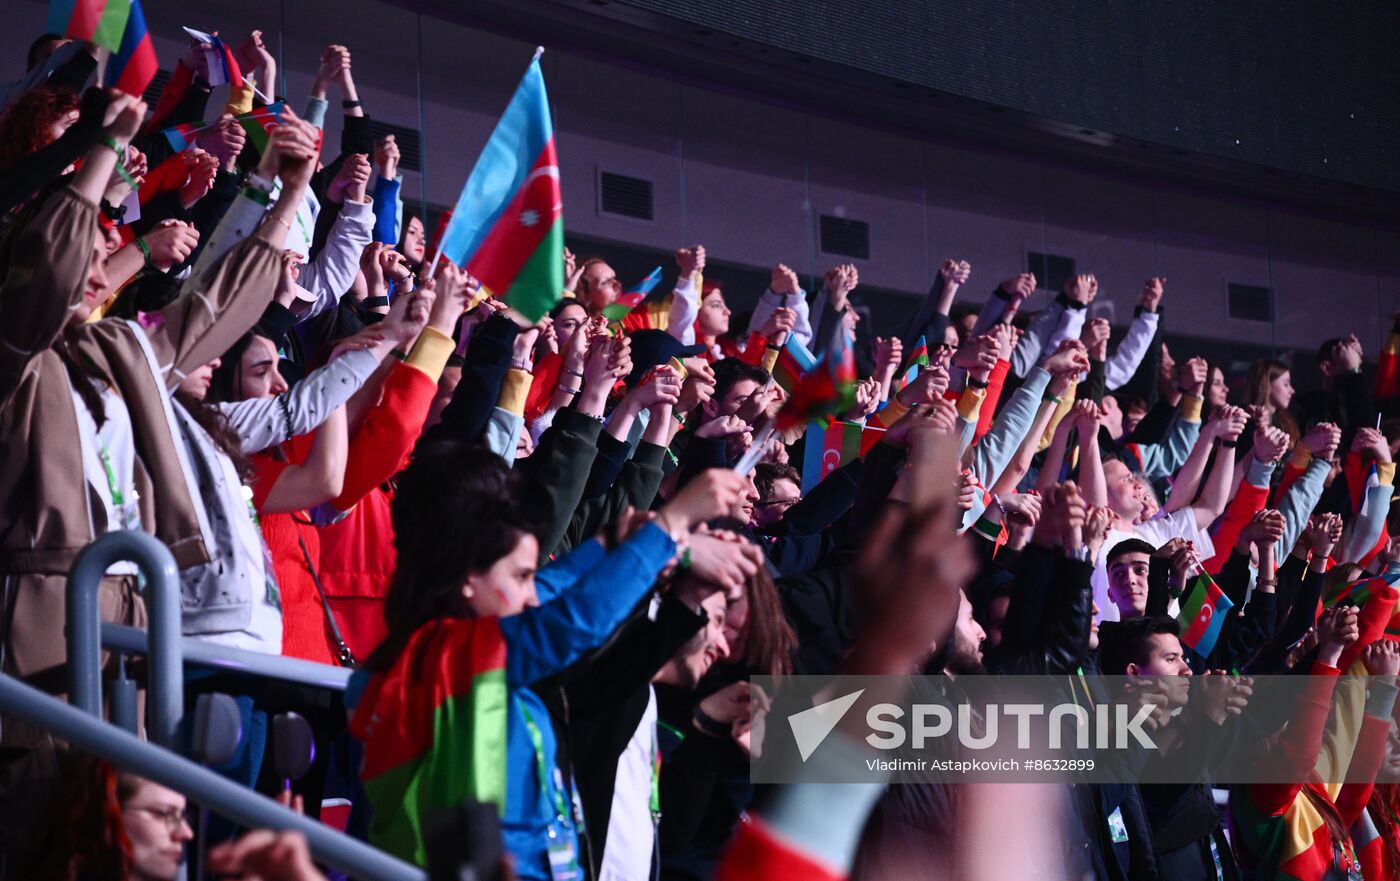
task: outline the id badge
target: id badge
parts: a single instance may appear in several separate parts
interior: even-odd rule
[[[1121,812],[1121,808],[1115,808],[1108,818],[1108,825],[1112,843],[1116,844],[1128,842],[1129,838]]]
[[[554,825],[548,830],[547,850],[552,881],[582,881],[582,873],[578,860],[577,848],[572,836],[560,834]]]

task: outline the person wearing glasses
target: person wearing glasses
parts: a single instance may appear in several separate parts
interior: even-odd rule
[[[183,794],[117,768],[107,762],[88,755],[75,753],[70,757],[61,785],[55,789],[45,820],[35,825],[38,836],[29,871],[14,876],[44,881],[77,878],[107,878],[122,881],[171,881],[176,878],[184,856],[184,845],[195,837],[186,817],[187,800]]]

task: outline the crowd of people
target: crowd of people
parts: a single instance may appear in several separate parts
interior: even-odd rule
[[[605,256],[559,255],[567,281],[549,317],[529,324],[448,262],[430,266],[430,225],[403,203],[395,139],[373,140],[347,48],[326,47],[309,96],[258,138],[239,119],[270,100],[276,64],[256,31],[235,50],[246,79],[212,107],[208,53],[193,44],[153,110],[131,96],[91,87],[93,54],[53,34],[37,39],[0,116],[0,561],[3,574],[2,672],[59,696],[65,691],[64,591],[75,555],[105,532],[141,529],[167,545],[180,571],[183,635],[223,646],[355,668],[344,697],[191,670],[188,693],[232,693],[243,716],[243,743],[219,772],[272,795],[286,790],[265,760],[268,715],[292,707],[313,722],[318,759],[295,787],[307,813],[331,822],[330,804],[350,804],[346,830],[411,863],[429,864],[431,815],[473,801],[498,809],[504,872],[524,879],[975,878],[989,860],[970,825],[996,808],[975,785],[754,787],[748,774],[769,702],[752,675],[921,673],[948,681],[1009,673],[1072,676],[1176,677],[1190,687],[1136,688],[1183,750],[1239,741],[1232,728],[1258,674],[1308,674],[1304,698],[1257,749],[1281,751],[1295,782],[1236,786],[1218,806],[1207,774],[1179,784],[1038,785],[1022,805],[1050,798],[1054,812],[1022,818],[1052,833],[1024,833],[1047,877],[1119,879],[1400,878],[1400,760],[1393,724],[1400,542],[1388,533],[1400,430],[1400,324],[1387,340],[1326,339],[1315,354],[1324,388],[1295,396],[1287,363],[1260,360],[1241,375],[1167,345],[1167,279],[1148,278],[1125,333],[1088,316],[1100,283],[1077,274],[1036,314],[1022,308],[1044,282],[1028,272],[973,290],[970,265],[948,258],[903,328],[861,327],[857,267],[834,266],[810,293],[782,262],[747,318],[736,316],[702,245],[678,248],[671,283],[634,305]],[[0,728],[5,877],[171,879],[193,834],[182,794],[61,746],[48,732],[8,715]],[[863,453],[810,465],[827,429],[815,421],[764,431],[792,400],[783,365],[792,351],[823,354],[856,340],[863,373],[832,419],[861,433]],[[238,840],[203,827],[214,872],[304,881],[320,876],[297,837],[257,830]],[[142,626],[146,600],[135,566],[116,564],[100,584],[103,619]],[[1177,619],[1206,572],[1228,603],[1214,644],[1192,643]],[[1327,724],[1339,672],[1369,676],[1365,697],[1345,724]],[[338,149],[320,137],[334,91],[345,115]],[[843,722],[837,748],[864,748]]]

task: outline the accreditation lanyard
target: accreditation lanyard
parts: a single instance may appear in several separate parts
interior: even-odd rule
[[[110,498],[114,508],[118,513],[122,529],[134,529],[139,528],[139,518],[132,509],[134,505],[129,505],[124,494],[121,490],[112,464],[110,455],[105,443],[99,440],[99,457],[108,486]],[[133,491],[133,502],[135,501],[135,495]]]
[[[560,788],[551,785],[546,760],[542,734],[526,706],[521,702],[520,708],[532,745],[541,793],[550,796],[555,809],[558,821],[562,823],[567,820],[567,804]]]

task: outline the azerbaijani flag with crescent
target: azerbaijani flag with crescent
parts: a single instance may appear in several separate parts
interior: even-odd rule
[[[543,317],[561,297],[564,282],[562,257],[564,245],[560,181],[550,111],[539,59],[540,49],[535,56],[469,176],[453,211],[441,245],[442,254],[480,281],[482,285],[532,323]]]
[[[819,422],[811,423],[806,434],[802,473],[802,494],[807,494],[828,475],[835,470],[866,454],[883,436],[885,429],[862,426],[858,423],[836,421],[823,428]]]
[[[46,32],[93,43],[115,53],[119,51],[133,5],[132,0],[51,0],[46,25]]]
[[[1234,605],[1208,574],[1202,572],[1193,582],[1187,598],[1182,603],[1177,619],[1180,630],[1180,640],[1183,645],[1193,650],[1203,658],[1210,656],[1229,611]]]
[[[427,814],[473,799],[505,808],[508,687],[505,679],[506,645],[497,618],[438,618],[417,629],[389,670],[372,674],[352,711],[349,732],[366,745],[360,776],[374,811],[369,834],[371,844],[417,866],[427,866],[422,824]]]
[[[856,370],[851,342],[844,329],[835,333],[831,346],[818,366],[803,376],[789,392],[789,397],[777,414],[774,423],[776,430],[782,431],[802,423],[817,420],[821,421],[850,407],[855,398]]]

